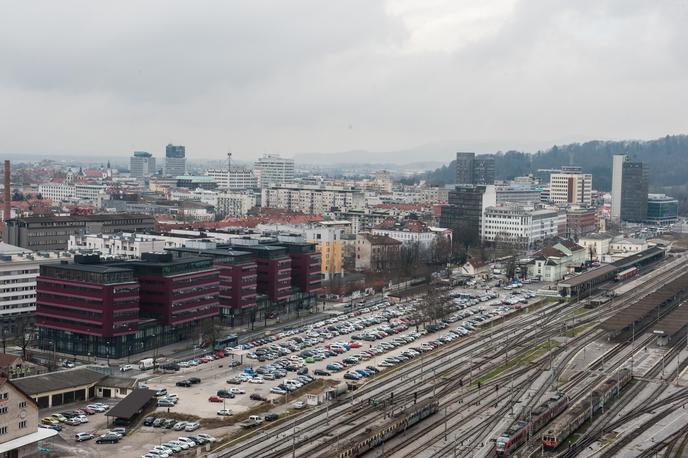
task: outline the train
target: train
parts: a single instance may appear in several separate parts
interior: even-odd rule
[[[623,281],[629,279],[633,277],[639,273],[639,269],[637,267],[633,267],[624,270],[616,274],[614,279],[616,282]]]
[[[327,454],[322,456],[345,458],[350,458],[359,457],[386,441],[426,418],[438,412],[439,408],[439,401],[433,398],[418,403],[394,415],[392,420],[373,428],[368,428],[363,432],[355,436],[350,440],[341,448],[330,450]]]
[[[574,432],[584,423],[591,418],[594,414],[605,406],[613,397],[617,395],[632,378],[632,372],[627,368],[623,368],[618,370],[615,374],[599,384],[593,389],[591,393],[576,403],[567,411],[554,421],[543,435],[542,441],[543,447],[547,450],[553,450],[557,448]]]
[[[561,414],[569,406],[569,399],[567,395],[558,391],[546,401],[535,408],[529,413],[528,418],[518,420],[505,432],[496,439],[496,453],[498,457],[506,457],[512,454],[528,439],[529,435],[534,434],[554,418]]]

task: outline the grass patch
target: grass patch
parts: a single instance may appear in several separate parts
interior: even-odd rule
[[[574,337],[584,332],[588,329],[593,327],[597,325],[599,323],[590,322],[592,323],[587,323],[568,330],[563,333],[562,332],[562,336],[567,337]]]
[[[558,347],[560,345],[557,341],[549,340],[549,347],[547,342],[541,344],[529,350],[521,356],[514,358],[490,371],[488,373],[473,381],[472,384],[482,383],[516,367],[535,361],[547,353],[551,349]]]

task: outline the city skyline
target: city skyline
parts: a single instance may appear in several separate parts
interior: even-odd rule
[[[186,144],[190,157],[221,159],[229,149],[249,161],[265,153],[278,153],[287,157],[308,152],[395,151],[430,144],[455,144],[455,150],[490,152],[508,148],[535,150],[560,143],[593,139],[650,138],[685,131],[684,53],[686,40],[681,26],[686,10],[678,3],[652,4],[611,1],[578,3],[509,1],[423,2],[391,1],[322,6],[314,2],[185,5],[173,2],[141,4],[122,2],[110,7],[81,8],[82,3],[43,4],[40,9],[16,4],[5,11],[8,25],[0,33],[5,64],[0,76],[0,94],[9,107],[1,128],[3,153],[59,155],[127,155],[138,149],[159,156],[165,143]]]

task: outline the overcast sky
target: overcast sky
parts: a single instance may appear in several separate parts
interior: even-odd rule
[[[166,142],[185,144],[190,157],[223,157],[230,147],[237,159],[251,159],[262,153],[334,152],[358,149],[388,151],[435,143],[456,143],[456,150],[536,149],[558,143],[596,139],[650,138],[688,131],[688,8],[684,0],[404,0],[144,1],[0,1],[0,153],[16,153],[129,155],[133,150],[147,150],[161,157]]]

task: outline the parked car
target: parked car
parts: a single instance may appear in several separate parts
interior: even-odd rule
[[[201,383],[201,379],[196,377],[191,377],[187,380],[193,384],[197,384]]]
[[[317,368],[314,372],[314,375],[319,376],[329,376],[332,374],[329,372],[324,370],[318,369]]]
[[[256,393],[254,393],[250,395],[250,399],[252,400],[261,401],[267,401],[267,398],[266,398],[260,394]]]
[[[301,409],[305,408],[306,404],[302,401],[298,401],[294,403],[293,402],[293,407],[297,409]]]
[[[175,385],[179,387],[191,387],[192,383],[190,380],[182,380],[175,383]]]
[[[209,402],[223,402],[223,400],[221,397],[214,395],[212,397],[211,395],[208,399]]]
[[[93,434],[85,432],[80,432],[75,434],[75,441],[80,442],[92,439],[94,436]]]
[[[186,428],[187,422],[185,421],[179,421],[174,424],[173,428],[175,431],[179,431],[184,430],[185,426]]]
[[[143,426],[152,426],[156,418],[152,416],[147,416],[149,417],[145,417],[143,421]]]
[[[116,434],[111,433],[107,433],[100,436],[96,439],[96,443],[100,444],[105,443],[118,443],[120,439],[120,436]]]
[[[189,422],[185,427],[185,431],[191,432],[194,431],[200,427],[200,423],[196,422]]]
[[[173,407],[175,406],[175,402],[167,399],[160,399],[159,401],[158,399],[157,406],[160,407]]]
[[[278,419],[279,417],[280,416],[276,413],[268,413],[264,416],[264,420],[267,421],[274,421]]]
[[[217,411],[217,415],[222,416],[230,416],[233,414],[231,410],[229,409],[221,409]]]

